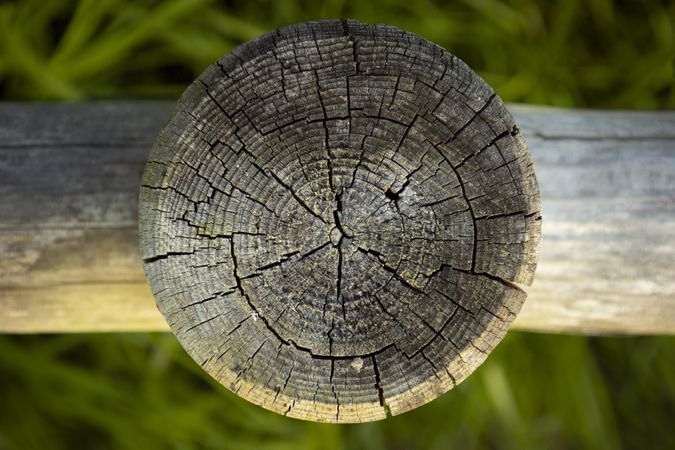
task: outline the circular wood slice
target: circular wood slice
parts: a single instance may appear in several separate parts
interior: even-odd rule
[[[146,167],[140,200],[141,250],[147,276],[159,307],[187,352],[211,375],[241,397],[276,412],[312,421],[366,422],[405,412],[436,398],[467,377],[497,345],[518,312],[526,295],[515,283],[530,284],[535,269],[540,228],[540,198],[528,149],[513,119],[493,90],[460,60],[425,39],[392,27],[347,21],[326,21],[287,26],[240,46],[208,68],[184,93],[172,118],[158,138]]]

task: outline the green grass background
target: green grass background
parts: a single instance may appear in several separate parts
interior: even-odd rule
[[[675,337],[582,337],[510,332],[506,339],[467,381],[432,403],[401,416],[372,424],[331,426],[288,419],[246,403],[212,381],[188,358],[171,334],[121,334],[0,336],[0,449],[369,449],[675,449]],[[613,1],[607,0],[505,1],[362,0],[358,1],[236,0],[221,2],[202,0],[146,1],[116,0],[28,0],[0,3],[0,100],[83,100],[105,98],[174,98],[210,63],[236,45],[283,24],[319,18],[349,17],[372,23],[389,23],[420,34],[458,55],[488,81],[505,101],[594,108],[674,108],[675,3],[655,0]]]

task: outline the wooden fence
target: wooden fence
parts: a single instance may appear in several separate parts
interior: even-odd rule
[[[137,198],[144,163],[154,138],[174,107],[168,102],[98,102],[89,103],[0,103],[0,332],[168,331],[145,281],[138,252],[137,219]],[[640,334],[675,333],[675,112],[643,112],[568,110],[518,105],[510,107],[530,146],[541,190],[543,224],[540,260],[534,285],[526,289],[530,295],[513,327],[548,332]]]

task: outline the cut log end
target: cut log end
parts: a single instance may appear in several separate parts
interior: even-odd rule
[[[140,218],[141,250],[147,276],[159,307],[186,350],[205,370],[238,395],[273,411],[310,421],[365,422],[405,412],[436,398],[467,377],[502,339],[526,297],[516,283],[530,284],[534,272],[540,226],[539,195],[528,149],[512,118],[492,89],[460,60],[418,36],[391,27],[347,21],[327,21],[287,26],[239,47],[213,65],[189,87],[152,150],[141,190]]]

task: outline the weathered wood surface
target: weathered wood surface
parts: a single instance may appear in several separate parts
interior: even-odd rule
[[[388,26],[362,24],[355,21],[323,21],[287,26],[244,44],[209,67],[186,91],[150,153],[140,193],[140,246],[145,272],[160,310],[190,356],[223,385],[247,400],[284,415],[307,420],[347,423],[372,421],[409,411],[438,397],[470,375],[502,339],[527,296],[515,283],[529,284],[533,278],[541,226],[540,197],[528,149],[512,117],[494,91],[462,62],[422,37]]]
[[[137,202],[142,171],[152,143],[175,106],[174,102],[135,102],[61,103],[0,103],[0,331],[7,332],[168,331],[145,280],[138,251]],[[528,290],[528,298],[512,327],[545,332],[644,334],[675,333],[675,111],[590,111],[513,105],[509,106],[531,149],[542,195],[543,233],[535,282]]]

